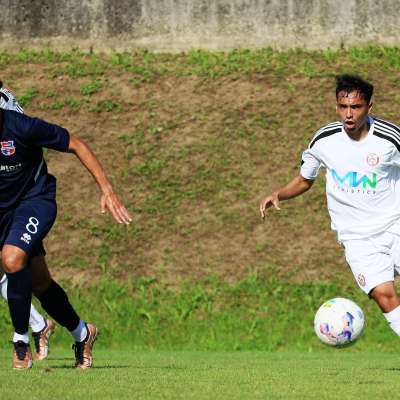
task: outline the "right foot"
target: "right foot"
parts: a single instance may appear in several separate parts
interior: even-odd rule
[[[31,350],[30,345],[22,341],[18,341],[13,343],[13,357],[12,368],[15,369],[28,369],[32,367],[32,354]]]
[[[45,319],[46,326],[39,332],[33,332],[32,334],[35,344],[36,353],[35,356],[35,360],[44,360],[48,356],[49,348],[49,340],[51,336],[55,329],[55,323],[49,319]]]
[[[75,353],[75,357],[76,361],[75,364],[75,368],[86,369],[92,367],[93,362],[92,351],[94,343],[97,338],[99,332],[96,326],[92,324],[86,324],[87,329],[88,333],[86,339],[81,342],[76,342],[73,346]]]

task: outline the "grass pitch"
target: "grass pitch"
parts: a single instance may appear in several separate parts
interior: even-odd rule
[[[35,364],[31,371],[14,371],[10,369],[10,353],[4,350],[0,352],[1,399],[6,400],[15,398],[44,399],[155,399],[317,399],[353,399],[394,398],[400,389],[400,357],[392,353],[351,353],[344,349],[318,353],[217,352],[141,352],[100,350],[96,352],[95,366],[90,371],[77,371],[71,368],[73,362],[72,353],[55,348],[48,361]]]

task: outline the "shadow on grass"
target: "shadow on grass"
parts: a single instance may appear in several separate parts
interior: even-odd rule
[[[133,368],[132,366],[126,365],[106,365],[104,366],[92,366],[91,369],[122,369]],[[75,369],[75,367],[71,365],[61,365],[57,366],[51,366],[47,368],[48,370],[57,369]]]
[[[129,369],[127,368],[136,369],[163,369],[178,370],[182,370],[187,369],[187,367],[173,366],[148,366],[126,365],[96,365],[91,367],[91,369]],[[48,370],[57,369],[74,369],[76,368],[72,365],[57,365],[53,366],[48,366],[44,368]]]

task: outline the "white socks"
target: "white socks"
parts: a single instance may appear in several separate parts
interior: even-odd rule
[[[400,336],[400,305],[393,310],[388,313],[384,313],[384,315],[390,326],[395,333],[399,336]]]
[[[87,336],[88,331],[87,330],[86,323],[82,320],[81,319],[78,325],[71,333],[74,338],[76,342],[81,342],[85,340]]]
[[[31,304],[30,314],[29,325],[31,326],[32,332],[36,333],[39,332],[45,328],[46,324],[44,317],[39,313],[35,307]]]
[[[38,332],[42,330],[46,325],[44,317],[37,311],[35,307],[31,303],[30,318],[29,323],[31,327],[33,332]],[[82,320],[80,320],[78,326],[71,333],[74,338],[76,342],[81,342],[85,340],[88,333],[86,323]],[[7,278],[5,274],[0,281],[0,287],[1,295],[7,302]],[[20,341],[24,341],[25,343],[29,343],[28,331],[25,335],[20,335],[14,332],[13,342]]]
[[[21,335],[15,332],[14,333],[12,341],[14,342],[14,343],[18,341],[22,341],[27,344],[29,343],[29,336],[27,331],[25,334]]]

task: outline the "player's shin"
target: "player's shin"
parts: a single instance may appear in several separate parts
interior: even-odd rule
[[[387,313],[383,313],[390,326],[395,333],[399,336],[400,336],[400,305],[393,310]]]
[[[33,332],[39,332],[45,327],[46,323],[44,318],[34,306],[35,305],[31,304],[30,313],[29,324],[31,327]],[[5,273],[0,281],[0,291],[1,295],[5,301],[8,301],[7,291],[8,285],[7,275]]]
[[[28,343],[29,339],[28,334],[30,312],[32,293],[32,278],[30,270],[25,267],[17,272],[11,273],[7,273],[8,284],[7,287],[7,296],[10,313],[15,332],[13,340],[14,342],[21,341]]]
[[[63,289],[52,279],[50,286],[41,294],[37,296],[43,308],[57,323],[71,331],[75,330],[80,323],[80,319],[70,303],[67,295]]]

